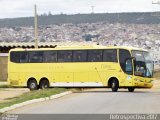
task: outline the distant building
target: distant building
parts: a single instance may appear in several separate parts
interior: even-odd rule
[[[154,68],[156,69],[160,69],[160,55],[159,51],[150,51],[152,59],[153,59],[154,63]]]
[[[0,53],[0,81],[4,81],[7,80],[7,65],[8,57],[8,53]]]

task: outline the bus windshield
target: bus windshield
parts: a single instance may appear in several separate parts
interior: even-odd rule
[[[134,66],[134,73],[136,76],[151,77],[153,76],[153,71],[154,67],[153,62],[148,52],[144,51],[140,51],[134,50],[132,52],[132,56],[135,57]]]

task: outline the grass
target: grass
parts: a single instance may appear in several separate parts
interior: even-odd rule
[[[19,96],[13,98],[5,99],[6,101],[2,103],[0,103],[0,109],[5,108],[3,107],[8,107],[12,105],[24,102],[30,100],[39,98],[48,97],[55,94],[61,93],[65,91],[67,91],[67,89],[65,88],[49,88],[51,89],[39,90],[35,91],[31,91],[27,93],[25,93]]]
[[[156,71],[155,73],[154,71],[154,78],[159,79],[160,79],[160,71]]]

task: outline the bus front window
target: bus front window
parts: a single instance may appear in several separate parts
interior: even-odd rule
[[[151,58],[148,52],[143,52],[145,60],[147,70],[146,73],[146,77],[152,77],[153,76],[154,66],[153,60]]]
[[[134,66],[134,73],[136,76],[151,77],[153,76],[153,62],[148,52],[142,51],[135,51],[137,50],[133,51],[132,52],[133,57],[135,57]]]

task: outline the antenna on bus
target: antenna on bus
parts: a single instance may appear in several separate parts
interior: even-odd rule
[[[34,27],[35,41],[35,48],[38,48],[38,27],[37,14],[37,7],[35,3],[34,8],[34,15],[35,13],[34,18]]]

